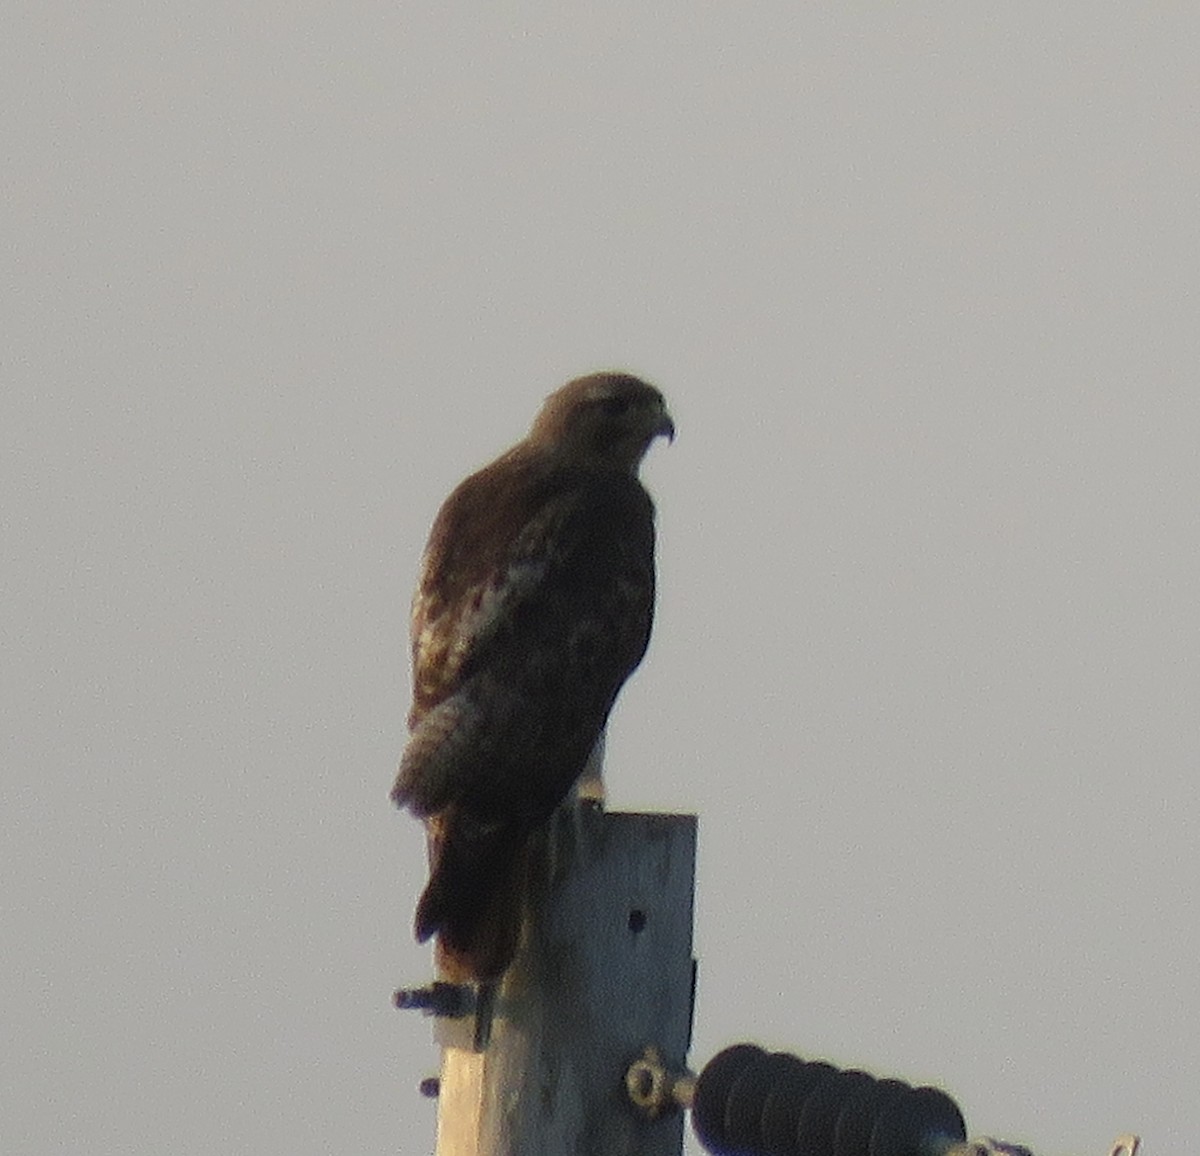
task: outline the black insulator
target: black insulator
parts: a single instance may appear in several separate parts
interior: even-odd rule
[[[764,1053],[747,1063],[730,1087],[726,1097],[723,1123],[726,1148],[736,1151],[744,1150],[753,1151],[762,1139],[765,1103],[773,1088],[794,1085],[803,1075],[804,1063],[796,1057],[783,1053]]]
[[[794,1078],[777,1082],[767,1093],[761,1118],[762,1151],[781,1156],[789,1156],[802,1150],[798,1147],[798,1132],[801,1116],[819,1087],[839,1071],[831,1065],[821,1062],[805,1062],[790,1056],[795,1065]]]
[[[740,1044],[726,1048],[710,1060],[698,1077],[693,1100],[692,1113],[693,1128],[700,1142],[711,1152],[720,1154],[727,1152],[724,1121],[726,1100],[731,1087],[749,1064],[767,1053],[753,1044]]]
[[[833,1068],[833,1074],[821,1082],[806,1100],[798,1122],[794,1151],[798,1154],[817,1153],[832,1154],[839,1120],[846,1102],[865,1085],[877,1083],[868,1073],[856,1070],[842,1071]]]
[[[873,1080],[869,1083],[861,1085],[844,1103],[835,1130],[834,1144],[830,1156],[869,1156],[872,1134],[876,1119],[892,1100],[910,1086],[896,1079]]]
[[[951,1097],[940,1089],[927,1086],[908,1090],[905,1094],[889,1101],[877,1118],[871,1139],[870,1156],[939,1156],[949,1147],[966,1139],[966,1128],[961,1112]]]
[[[754,1045],[742,1044],[725,1049],[712,1059],[697,1078],[692,1107],[693,1129],[704,1148],[718,1156],[942,1156],[950,1146],[966,1138],[961,1112],[946,1093],[930,1087],[914,1088],[898,1080],[879,1080],[859,1071],[843,1071],[823,1062],[808,1062],[784,1053],[769,1053]]]

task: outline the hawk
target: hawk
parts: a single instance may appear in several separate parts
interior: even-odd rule
[[[608,372],[575,379],[548,397],[524,440],[460,484],[443,504],[431,529],[412,606],[413,699],[408,721],[410,733],[391,798],[426,824],[431,875],[417,905],[413,929],[420,943],[437,934],[440,971],[450,980],[485,982],[499,978],[514,957],[520,935],[527,851],[532,837],[567,797],[599,744],[616,695],[647,650],[654,607],[654,507],[636,472],[644,455],[658,435],[673,440],[675,427],[658,390],[632,375]]]

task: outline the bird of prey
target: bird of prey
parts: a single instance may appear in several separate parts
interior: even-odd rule
[[[575,379],[548,397],[524,440],[456,487],[436,517],[423,558],[411,616],[413,695],[407,742],[391,798],[426,824],[431,875],[417,906],[413,930],[420,943],[437,935],[439,970],[451,981],[489,982],[503,974],[516,952],[521,930],[525,874],[530,840],[569,794],[599,743],[618,691],[642,658],[650,636],[654,602],[654,507],[636,472],[655,437],[674,438],[674,426],[659,390],[628,374],[607,372]]]

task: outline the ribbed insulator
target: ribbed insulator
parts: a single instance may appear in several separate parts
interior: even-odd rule
[[[698,1076],[692,1107],[693,1130],[705,1148],[718,1156],[938,1156],[967,1137],[963,1118],[956,1104],[944,1091],[931,1087],[914,1087],[899,1080],[880,1080],[860,1071],[843,1071],[823,1062],[809,1062],[785,1053],[770,1053],[752,1044],[737,1044],[717,1054]]]

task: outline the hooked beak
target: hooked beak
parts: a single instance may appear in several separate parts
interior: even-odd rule
[[[675,425],[670,415],[664,408],[658,421],[654,428],[654,436],[664,436],[669,443],[673,443],[675,438],[676,430]]]

